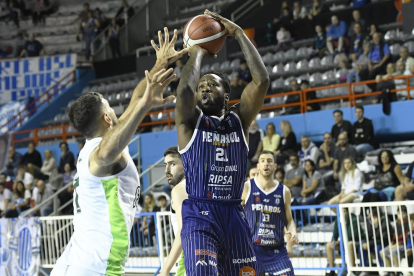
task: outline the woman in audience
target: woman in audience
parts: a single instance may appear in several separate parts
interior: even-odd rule
[[[280,128],[282,132],[281,139],[281,141],[277,150],[275,153],[276,157],[276,161],[278,165],[284,164],[287,159],[290,155],[298,153],[297,152],[297,143],[296,136],[292,129],[290,122],[286,120],[282,120],[280,124]]]
[[[44,161],[40,170],[41,170],[41,173],[45,175],[49,178],[51,178],[55,176],[58,172],[58,166],[56,161],[53,155],[52,154],[51,150],[47,149],[46,149],[44,153],[45,160]]]
[[[287,47],[288,49],[288,42],[290,42],[292,40],[290,31],[285,27],[287,26],[282,25],[277,33],[276,36],[278,44],[275,47],[274,52],[276,52],[280,50],[282,47],[282,50],[286,50]]]
[[[18,217],[19,214],[24,211],[28,209],[29,209],[29,205],[31,197],[31,193],[30,190],[26,190],[24,183],[22,181],[18,181],[16,187],[15,194],[15,200],[13,204],[11,204],[9,210],[6,212],[5,217],[8,218]]]
[[[315,163],[311,160],[305,160],[305,173],[303,176],[303,187],[301,192],[302,202],[303,205],[310,205],[319,204],[323,201],[324,197],[324,191],[325,187],[323,178],[319,171],[316,171]]]
[[[266,135],[263,140],[263,150],[272,151],[272,152],[276,152],[279,146],[280,142],[280,135],[276,133],[276,129],[274,124],[272,123],[268,123],[266,127]]]
[[[351,203],[362,193],[363,175],[360,170],[356,166],[356,162],[351,158],[345,158],[342,164],[341,175],[340,175],[342,183],[342,188],[341,193],[331,199],[328,203],[329,204]],[[336,212],[336,207],[332,209]]]
[[[283,183],[285,176],[285,172],[283,168],[277,168],[275,172],[275,177],[278,182]]]
[[[365,42],[364,42],[372,44],[373,42],[373,35],[377,32],[379,32],[378,28],[375,24],[371,24],[370,26],[369,35],[365,38]]]
[[[369,58],[368,56],[370,49],[370,45],[366,42],[363,46],[363,52],[359,57],[356,62],[352,64],[353,69],[348,72],[347,79],[347,83],[352,83],[354,79],[356,83],[361,81],[361,80],[359,76],[359,72],[363,69],[366,69],[368,66],[368,62]]]
[[[390,150],[382,150],[378,156],[378,161],[379,165],[377,169],[378,173],[377,181],[375,181],[374,188],[372,188],[364,195],[363,202],[370,202],[389,201],[393,200],[394,191],[398,185],[403,182],[403,176],[401,167],[396,161],[393,154]]]
[[[143,232],[145,241],[146,240],[148,240],[148,245],[152,247],[153,240],[152,242],[152,238],[155,234],[155,227],[154,216],[151,215],[143,217],[142,225],[140,228],[140,232]],[[144,204],[144,212],[147,213],[156,212],[160,210],[156,205],[153,194],[152,193],[148,193],[145,197]]]

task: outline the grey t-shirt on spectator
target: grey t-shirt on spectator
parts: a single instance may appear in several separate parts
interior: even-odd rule
[[[286,172],[285,179],[289,180],[293,180],[294,179],[298,176],[302,178],[304,174],[305,171],[303,167],[299,166],[297,168],[293,168],[290,170]],[[302,196],[300,194],[302,190],[302,183],[299,183],[299,184],[292,187],[290,189],[292,196],[293,197],[298,197]]]
[[[345,158],[352,158],[355,162],[357,158],[357,153],[356,149],[352,146],[348,144],[345,150],[342,150],[341,147],[337,147],[334,157],[336,158],[334,159],[339,161],[338,166],[338,171],[342,170],[341,169],[342,163]]]
[[[317,179],[318,180],[318,184],[316,188],[313,192],[314,193],[322,191],[326,188],[325,187],[324,181],[320,172],[318,171],[314,171],[314,172],[310,178],[305,174],[303,176],[303,181],[306,182],[306,186],[307,188],[311,187],[313,180]]]

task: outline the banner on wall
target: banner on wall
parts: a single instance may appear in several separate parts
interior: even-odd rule
[[[5,125],[8,124],[13,124],[16,122],[9,122],[9,119],[13,118],[13,117],[25,108],[28,103],[28,100],[24,100],[24,101],[17,102],[19,101],[10,102],[0,107],[0,135],[3,133],[7,133],[9,125]]]
[[[40,221],[36,218],[16,218],[12,219],[0,219],[0,275],[9,276],[34,276],[39,275],[41,241],[40,237],[41,233],[41,226]]]
[[[16,101],[24,99],[28,97],[37,97],[76,68],[76,54],[69,54],[65,55],[38,57],[0,61],[0,105],[12,101]]]

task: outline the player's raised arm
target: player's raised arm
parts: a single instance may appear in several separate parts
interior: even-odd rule
[[[241,204],[244,206],[246,203],[247,198],[250,188],[250,182],[248,181],[246,182],[245,182],[243,191],[242,196],[242,200]]]
[[[174,96],[163,99],[163,91],[175,77],[175,75],[171,75],[173,69],[166,70],[162,69],[151,78],[148,71],[145,71],[146,77],[146,87],[145,92],[140,100],[136,104],[133,110],[128,117],[123,118],[123,120],[117,120],[115,114],[106,100],[102,99],[104,112],[102,119],[108,124],[112,124],[109,131],[107,131],[103,137],[102,141],[97,148],[92,154],[93,161],[102,166],[109,166],[121,158],[121,153],[128,144],[135,132],[137,127],[151,108],[161,106],[173,100]]]
[[[288,245],[291,244],[298,244],[299,242],[298,238],[295,224],[294,220],[292,216],[291,207],[291,193],[289,188],[285,187],[285,202],[286,222],[287,222],[286,227],[287,228],[286,235],[289,237],[290,234],[290,239],[287,241]]]
[[[188,52],[188,49],[184,49],[178,52],[174,48],[175,43],[177,39],[177,29],[174,30],[174,34],[170,42],[168,28],[164,27],[164,39],[161,31],[158,31],[159,47],[152,39],[151,43],[156,52],[157,59],[155,64],[149,73],[152,78],[156,73],[163,69],[167,69],[168,65],[173,63],[184,54]],[[129,106],[119,119],[122,120],[130,114],[135,108],[138,101],[144,94],[146,88],[147,82],[144,78],[136,87],[133,92]]]
[[[268,73],[259,53],[240,27],[231,21],[215,13],[206,10],[205,14],[209,15],[218,20],[225,26],[227,35],[234,36],[238,41],[243,52],[252,76],[252,80],[245,88],[241,96],[239,115],[243,125],[245,133],[250,124],[260,111],[269,86],[270,81]]]
[[[183,69],[179,84],[177,88],[177,96],[175,112],[175,120],[178,132],[178,144],[180,149],[185,148],[192,136],[198,117],[199,113],[196,108],[196,101],[197,87],[200,77],[201,65],[203,57],[209,53],[200,47],[196,45],[189,48],[189,53],[190,57]]]

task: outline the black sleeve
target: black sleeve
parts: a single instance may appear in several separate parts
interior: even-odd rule
[[[349,141],[349,143],[353,144],[353,129],[352,125],[348,120],[345,125],[345,122],[344,123],[344,128],[347,132],[348,137]]]
[[[66,163],[70,163],[69,164],[71,168],[71,170],[72,172],[75,168],[75,160],[74,156],[72,152],[69,152],[68,159]]]
[[[28,153],[26,153],[26,155],[25,153],[21,159],[20,164],[25,164],[26,165]]]
[[[369,144],[374,145],[374,130],[373,125],[371,119],[369,122],[367,131],[369,139],[368,137],[368,140]]]
[[[290,132],[286,138],[286,140],[285,144],[280,147],[280,151],[282,152],[291,149],[295,151],[297,150],[297,146],[296,137],[294,133],[292,131],[291,134]]]
[[[408,179],[413,179],[412,174],[413,174],[414,166],[414,162],[410,164],[408,169],[405,175],[405,177],[410,178]]]
[[[337,137],[335,131],[335,124],[334,124],[331,129],[331,135],[334,141],[337,142]]]
[[[43,167],[42,166],[42,159],[40,153],[37,151],[35,151],[35,156],[34,165],[35,165],[39,168]]]

